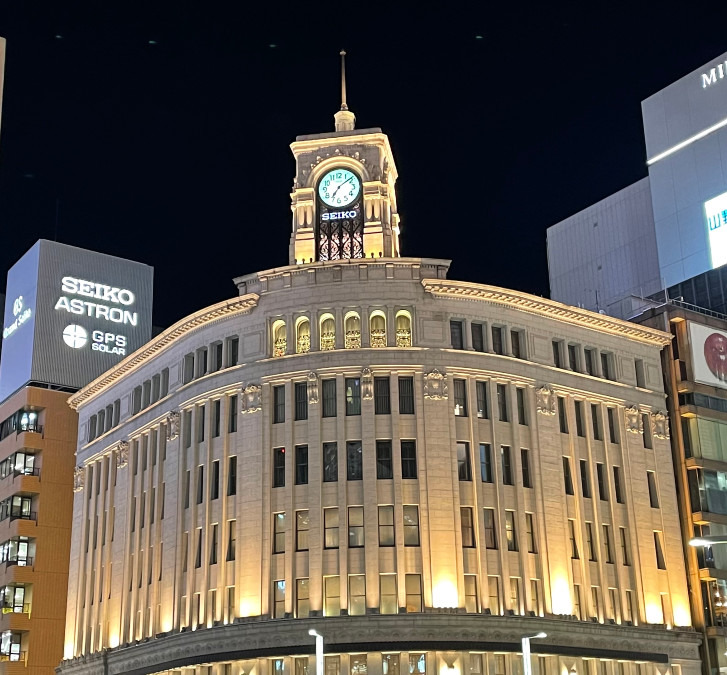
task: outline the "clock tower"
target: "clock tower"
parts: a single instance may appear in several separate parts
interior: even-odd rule
[[[399,257],[399,217],[397,211],[395,187],[397,172],[388,138],[379,128],[355,130],[355,116],[348,108],[346,101],[345,53],[341,51],[341,81],[342,99],[341,108],[335,115],[335,132],[298,136],[291,147],[296,163],[296,172],[291,199],[293,226],[290,247],[290,264],[302,264],[320,261],[363,258]]]

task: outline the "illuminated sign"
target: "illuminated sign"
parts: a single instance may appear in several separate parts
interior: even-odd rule
[[[321,219],[325,221],[334,220],[352,219],[357,217],[358,213],[355,209],[350,211],[346,211],[326,213],[321,213]]]
[[[703,89],[714,84],[719,80],[724,79],[727,74],[727,60],[723,63],[720,63],[713,67],[706,73],[701,73],[701,81]]]
[[[727,332],[689,321],[690,344],[692,353],[692,362],[695,381],[712,386],[727,388]]]
[[[14,319],[12,323],[3,329],[3,339],[7,338],[16,332],[19,327],[29,320],[32,314],[32,310],[28,307],[24,308],[23,297],[20,296],[13,301],[13,313]]]
[[[114,304],[129,306],[135,303],[135,294],[129,290],[72,277],[66,275],[61,282],[61,292],[71,295],[77,295]],[[138,313],[117,307],[112,307],[108,305],[75,298],[69,299],[66,295],[62,295],[55,304],[55,310],[64,310],[70,313],[92,317],[118,323],[130,324],[135,327],[138,323]]]
[[[727,263],[727,191],[718,196],[705,202],[704,206],[708,232],[711,261],[711,264],[713,269]]]

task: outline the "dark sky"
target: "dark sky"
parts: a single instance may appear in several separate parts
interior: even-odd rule
[[[291,219],[288,199],[295,168],[288,145],[297,135],[331,130],[339,101],[339,48],[347,48],[349,104],[360,127],[380,126],[389,135],[399,170],[398,192],[404,255],[452,258],[450,277],[548,294],[545,230],[548,226],[646,175],[640,100],[727,50],[727,9],[690,3],[575,4],[473,3],[300,2],[295,5],[272,2],[79,2],[8,0],[0,8],[0,34],[8,39],[0,153],[0,277],[40,237],[146,262],[155,267],[155,324],[166,325],[201,307],[234,295],[233,276],[287,264]]]

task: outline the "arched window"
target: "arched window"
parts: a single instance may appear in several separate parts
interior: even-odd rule
[[[411,322],[411,318],[408,312],[404,311],[399,311],[396,316],[396,347],[412,347]]]
[[[387,347],[386,328],[386,322],[385,315],[380,311],[374,311],[370,317],[370,331],[371,347],[376,348]]]
[[[303,318],[298,319],[296,326],[296,353],[306,353],[310,351],[310,322],[308,318],[303,317]]]
[[[286,325],[284,321],[278,320],[273,323],[272,331],[273,341],[273,356],[275,357],[284,356],[287,348]]]
[[[361,348],[361,323],[359,315],[353,312],[346,315],[345,320],[345,348],[350,349]]]
[[[332,350],[335,348],[335,318],[330,314],[324,314],[320,320],[320,347],[321,351]]]

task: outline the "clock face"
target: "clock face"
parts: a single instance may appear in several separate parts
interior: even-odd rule
[[[333,208],[341,208],[349,205],[357,198],[360,192],[360,179],[352,172],[343,168],[335,168],[324,175],[320,181],[318,187],[319,198],[327,205]]]

